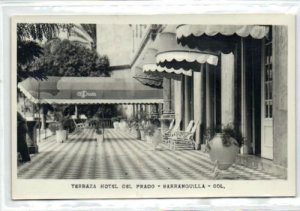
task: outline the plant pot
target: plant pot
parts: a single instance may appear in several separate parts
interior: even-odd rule
[[[96,134],[96,139],[98,143],[102,143],[104,141],[103,136],[103,134]]]
[[[114,129],[119,129],[120,127],[119,126],[119,122],[113,122],[113,125]]]
[[[140,130],[141,140],[144,141],[145,141],[145,133],[144,129],[138,129]]]
[[[225,170],[229,168],[235,161],[238,153],[239,153],[239,148],[236,144],[232,144],[229,146],[224,146],[222,142],[222,135],[221,133],[217,133],[212,140],[208,143],[210,148],[209,152],[211,160],[215,163],[217,162],[217,168],[221,170]],[[232,143],[236,142],[237,143],[235,139],[234,138],[230,138]]]
[[[56,133],[56,140],[58,143],[62,143],[63,142],[66,140],[67,140],[67,131],[65,130],[57,130]]]
[[[128,123],[124,121],[121,121],[119,124],[119,126],[120,130],[124,131],[128,131],[129,129]]]
[[[150,144],[152,144],[153,149],[155,149],[162,141],[162,136],[160,131],[158,130],[156,130],[152,136],[148,135],[145,136],[146,142]]]
[[[152,138],[153,140],[152,136],[146,135],[145,134],[145,139],[146,143],[152,144]]]
[[[132,128],[131,132],[135,139],[136,139],[140,140],[141,138],[141,134],[139,129]]]

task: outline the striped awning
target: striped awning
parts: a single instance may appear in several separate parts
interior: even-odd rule
[[[159,66],[155,64],[145,64],[143,67],[143,72],[147,73],[147,74],[163,78],[165,78],[177,80],[181,80],[181,76],[183,75],[187,75],[191,76],[192,74],[192,70],[177,69],[171,68],[164,68]]]
[[[136,67],[135,69],[135,73],[134,78],[140,82],[145,85],[151,86],[159,88],[162,88],[163,84],[163,77],[162,77],[158,75],[148,74],[147,72],[143,72],[143,69],[140,67]]]
[[[160,79],[161,83],[162,83],[161,86],[163,86],[163,78],[172,78],[178,80],[181,78],[181,75],[176,75],[179,74],[192,74],[191,70],[186,70],[180,69],[176,70],[173,68],[168,69],[166,68],[161,67],[157,65],[156,64],[156,57],[158,50],[154,47],[150,48],[148,48],[140,64],[140,65],[142,68],[141,70],[145,75],[159,79]]]
[[[40,81],[32,78],[28,78],[18,84],[18,88],[23,92],[26,97],[34,103],[49,104],[134,104],[138,103],[142,104],[163,103],[163,93],[162,89],[146,86],[142,84],[132,77],[124,78],[98,77],[48,77],[48,79]]]
[[[165,70],[170,73],[171,72],[177,74],[181,74],[191,76],[193,70],[199,70],[201,65],[208,64],[216,66],[218,63],[218,56],[211,52],[205,52],[188,48],[189,47],[184,47],[178,44],[177,45],[176,34],[172,33],[161,33],[158,38],[158,52],[156,56],[156,64],[165,69],[160,70]]]
[[[261,39],[265,37],[268,33],[269,31],[269,27],[265,26],[251,25],[179,25],[176,30],[176,35],[179,40],[183,37],[187,37],[192,36],[199,37],[203,35],[214,36],[218,34],[220,34],[226,36],[237,35],[241,37],[246,37],[250,36],[253,38],[257,39]]]
[[[269,30],[269,26],[249,25],[179,25],[176,29],[177,42],[183,46],[187,46],[193,49],[197,49],[203,51],[208,50],[206,51],[218,52],[229,53],[234,51],[235,43],[239,37],[244,37],[242,38],[250,37],[256,40],[262,39],[268,36]]]

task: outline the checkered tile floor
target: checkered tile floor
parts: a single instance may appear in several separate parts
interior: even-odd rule
[[[195,180],[208,179],[213,179],[213,165],[207,154],[200,151],[190,150],[174,151],[168,150],[162,143],[156,150],[148,143],[134,139],[132,135],[127,133],[112,129],[105,129],[105,141],[98,144],[94,138],[94,130],[87,129],[78,134],[71,134],[68,141],[61,143],[56,143],[54,136],[42,141],[39,145],[39,153],[32,156],[32,161],[18,166],[18,177],[25,179],[149,179],[147,180],[156,179],[187,179]],[[275,176],[239,165],[234,165],[227,170],[219,174],[218,179],[264,180],[273,179],[279,179]]]

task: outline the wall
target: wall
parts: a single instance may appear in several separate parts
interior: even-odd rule
[[[131,34],[133,41],[132,46],[132,50],[133,54],[137,53],[141,47],[141,45],[146,36],[148,31],[151,26],[152,25],[140,24],[132,24],[131,26],[130,24],[131,30]]]
[[[274,82],[273,113],[273,130],[274,144],[273,142],[274,163],[284,166],[287,166],[287,71],[288,65],[287,61],[288,49],[288,40],[287,42],[288,35],[286,26],[275,26],[273,30],[273,41],[274,69]]]
[[[132,55],[132,47],[133,43],[132,32],[130,25],[126,24],[123,25],[119,24],[114,25],[108,24],[109,25],[101,24],[97,24],[97,52],[101,55],[106,54],[109,58],[110,62],[110,66],[126,65],[130,64]]]

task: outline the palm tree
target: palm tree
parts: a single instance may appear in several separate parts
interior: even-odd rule
[[[33,70],[29,68],[30,64],[37,58],[43,54],[43,49],[36,40],[38,41],[42,41],[45,39],[49,40],[55,37],[62,31],[67,31],[68,34],[74,26],[74,24],[45,24],[23,23],[18,23],[17,26],[17,77],[18,81],[22,80],[28,77],[32,77],[38,79],[43,79],[46,77],[43,72],[44,71],[38,70]]]
[[[97,24],[75,24],[71,31],[69,39],[70,40],[74,42],[77,42],[95,51],[96,51],[97,38],[96,25]]]

